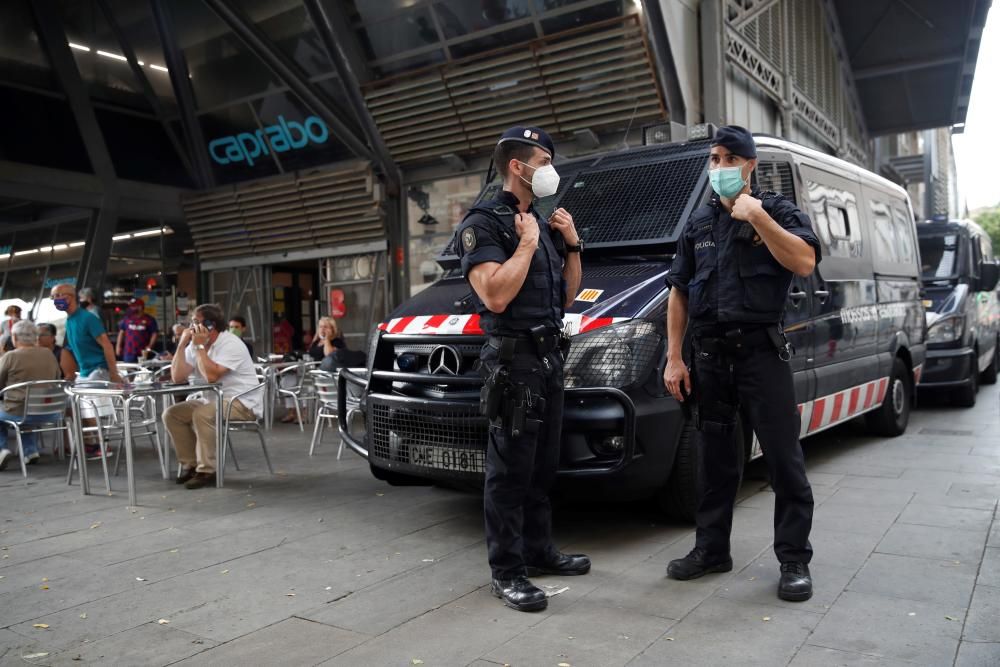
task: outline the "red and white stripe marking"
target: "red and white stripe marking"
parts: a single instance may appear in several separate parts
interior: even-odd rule
[[[804,437],[837,425],[880,406],[884,400],[890,379],[885,377],[856,386],[798,405],[801,420],[800,437]]]
[[[921,364],[916,366],[913,370],[914,382],[915,385],[919,384],[921,379],[922,373],[923,364]]]
[[[465,315],[454,315],[441,314],[428,316],[411,316],[393,319],[380,324],[377,328],[390,334],[425,335],[482,335],[483,331],[480,325],[480,318],[479,314]],[[564,330],[570,335],[584,333],[627,320],[630,318],[616,317],[595,318],[580,314],[566,314],[563,322]]]

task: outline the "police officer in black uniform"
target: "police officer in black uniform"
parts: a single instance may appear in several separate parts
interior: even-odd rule
[[[802,602],[812,596],[812,581],[808,566],[812,553],[809,539],[814,503],[799,440],[800,422],[788,360],[790,352],[781,329],[782,315],[792,275],[808,276],[820,259],[820,247],[807,216],[783,196],[750,188],[750,179],[757,164],[755,143],[748,130],[734,125],[718,129],[710,153],[709,176],[715,194],[710,201],[693,212],[685,225],[666,281],[671,288],[668,307],[668,358],[663,380],[677,401],[693,400],[697,408],[701,463],[699,470],[702,494],[696,515],[696,546],[686,557],[669,562],[667,576],[683,580],[731,570],[730,537],[734,505],[742,468],[743,444],[734,442],[734,425],[741,408],[762,446],[775,496],[774,551],[780,563],[779,598]],[[682,344],[689,321],[691,326],[693,357],[691,372],[682,358]]]
[[[458,230],[456,246],[465,276],[471,286],[482,329],[488,337],[480,355],[480,371],[485,380],[481,406],[491,423],[485,463],[485,519],[492,593],[517,611],[535,611],[547,608],[547,596],[527,578],[541,574],[582,575],[591,569],[587,556],[561,554],[552,543],[549,492],[559,459],[563,406],[563,362],[567,344],[560,331],[565,308],[573,302],[581,280],[580,252],[583,248],[570,214],[559,207],[547,221],[533,205],[533,198],[556,194],[559,178],[552,164],[554,145],[548,134],[536,127],[513,127],[503,134],[494,150],[494,162],[503,180],[503,189],[494,200],[478,202],[467,214]]]

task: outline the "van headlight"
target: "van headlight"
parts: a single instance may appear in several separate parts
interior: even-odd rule
[[[662,336],[654,323],[644,320],[632,320],[627,322],[602,328],[591,332],[574,336],[564,368],[566,388],[591,387],[605,387],[622,388],[639,382],[650,372]]]
[[[960,317],[948,317],[940,320],[932,325],[928,330],[928,343],[951,343],[961,338],[964,332],[964,319]]]

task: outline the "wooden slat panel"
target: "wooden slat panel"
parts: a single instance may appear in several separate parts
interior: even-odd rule
[[[430,69],[412,78],[402,77],[369,85],[363,94],[393,158],[402,163],[439,158],[444,154],[476,152],[488,148],[505,128],[524,122],[527,115],[558,138],[583,128],[597,129],[615,127],[632,117],[662,117],[665,113],[641,25],[634,14],[570,36],[558,35]]]
[[[368,238],[385,237],[384,212],[376,198],[378,191],[370,165],[357,161],[330,169],[308,171],[187,196],[182,200],[186,218],[198,253],[204,259],[245,256],[280,250],[311,248],[352,240],[358,235]]]

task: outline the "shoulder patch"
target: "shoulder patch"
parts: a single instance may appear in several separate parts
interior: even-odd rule
[[[477,244],[477,240],[474,227],[470,226],[463,230],[461,237],[463,248],[467,251],[473,250]]]

